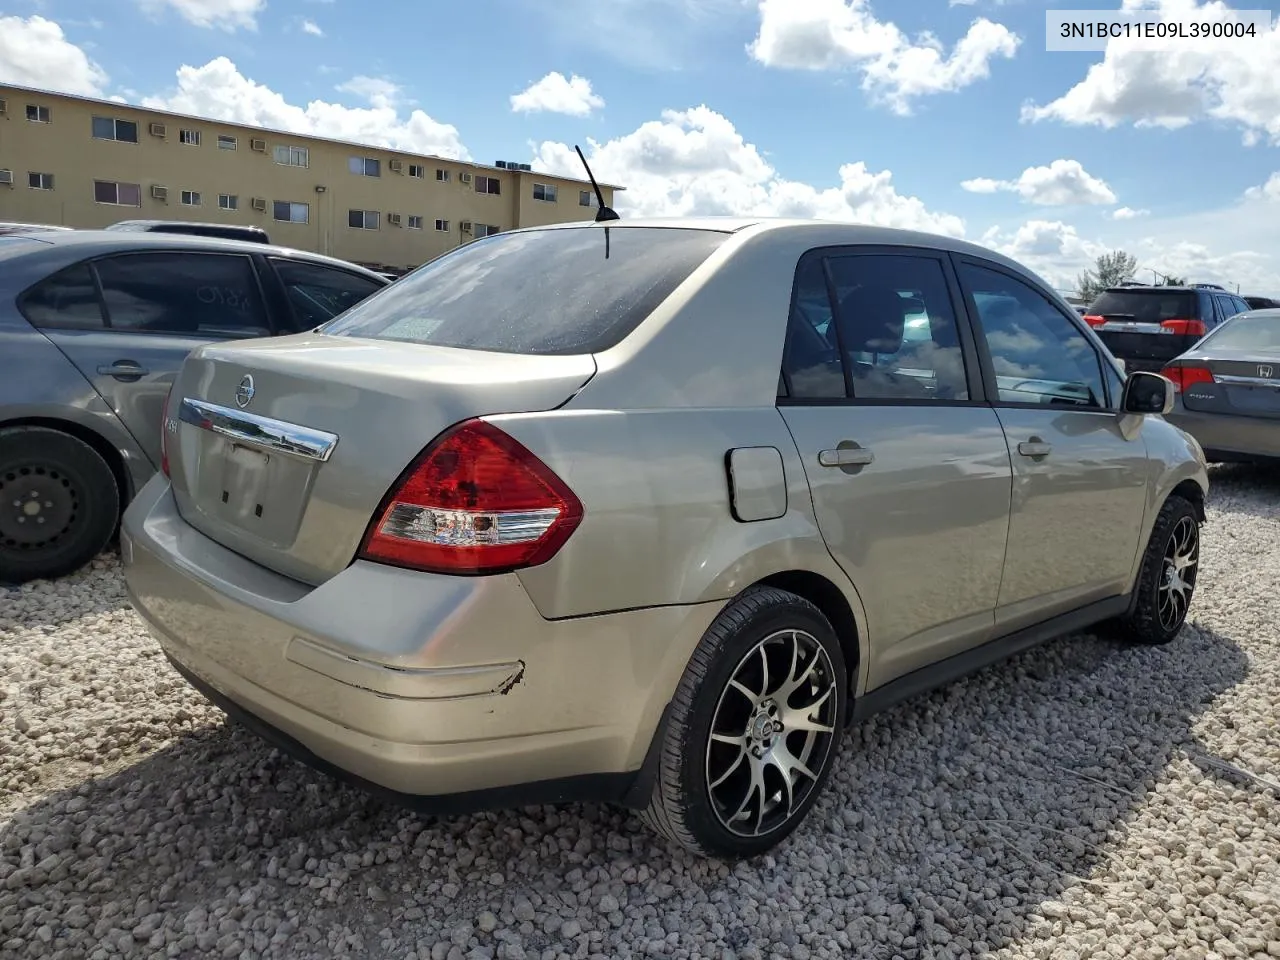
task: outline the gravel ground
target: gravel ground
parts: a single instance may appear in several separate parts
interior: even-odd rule
[[[550,958],[586,956],[860,958],[970,957],[1280,957],[1280,630],[1272,620],[1280,595],[1280,474],[1224,468],[1216,472],[1193,624],[1167,649],[1134,649],[1094,636],[1073,636],[862,724],[853,731],[827,794],[801,832],[772,857],[732,867],[687,858],[651,838],[633,817],[594,807],[540,808],[438,823],[386,807],[288,760],[232,726],[173,675],[124,599],[116,562],[106,557],[78,576],[0,594],[0,957],[193,957]]]

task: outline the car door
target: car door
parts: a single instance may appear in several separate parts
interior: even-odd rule
[[[1145,507],[1148,467],[1142,430],[1122,429],[1117,373],[1103,369],[1103,357],[1076,319],[1068,315],[1047,292],[998,265],[975,258],[956,257],[957,269],[978,337],[978,349],[988,393],[1006,434],[1013,464],[1013,494],[1007,554],[996,616],[999,632],[1006,633],[1084,605],[1124,593],[1138,548]]]
[[[866,614],[870,648],[869,683],[873,687],[984,642],[991,636],[1008,531],[1011,478],[1010,457],[998,417],[983,401],[972,338],[958,309],[959,293],[946,255],[928,249],[855,247],[810,251],[798,264],[779,391],[778,407],[797,445],[810,486],[817,522],[830,552],[858,589]]]
[[[281,325],[297,332],[310,330],[348,309],[389,284],[328,265],[280,257],[270,257],[269,263],[281,285],[286,306],[285,310],[287,318]]]
[[[117,414],[155,467],[159,467],[162,408],[169,387],[189,352],[209,341],[270,335],[271,331],[254,267],[247,255],[182,250],[124,253],[100,258],[68,268],[41,283],[24,297],[24,313],[62,350]],[[91,291],[98,304],[97,316],[86,322],[84,310],[67,312],[57,307],[66,290],[78,291],[79,300],[87,302]]]

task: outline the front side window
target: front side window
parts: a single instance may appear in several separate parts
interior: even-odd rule
[[[380,284],[361,276],[319,265],[274,258],[271,261],[284,287],[292,309],[296,331],[310,330],[340,314],[382,288]]]
[[[107,312],[108,324],[112,329],[203,337],[246,337],[270,335],[270,330],[254,270],[248,256],[169,252],[124,255],[101,259],[95,263]]]
[[[729,234],[705,230],[632,227],[605,231],[592,225],[508,234],[466,244],[416,270],[323,328],[325,334],[531,355],[565,355],[593,353],[609,349],[634,330],[685,278],[723,243]]]
[[[798,270],[784,355],[783,384],[790,399],[832,399],[850,396],[856,400],[968,400],[969,394],[955,313],[941,260],[929,256],[861,254],[826,258],[807,256]]]
[[[989,352],[996,377],[999,402],[1006,403],[1102,408],[1106,403],[1099,355],[1084,333],[1039,292],[1027,284],[999,271],[963,262],[959,269],[962,284],[975,305],[980,332]]]
[[[45,329],[97,329],[103,327],[104,323],[95,282],[88,265],[82,263],[62,270],[28,290],[19,300],[20,310],[32,325]]]

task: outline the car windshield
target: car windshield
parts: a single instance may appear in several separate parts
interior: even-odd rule
[[[1212,342],[1214,348],[1224,348],[1243,351],[1280,349],[1280,312],[1269,315],[1239,315],[1221,326],[1205,343]]]
[[[521,354],[559,355],[593,353],[611,348],[630,333],[729,236],[723,232],[677,228],[590,226],[502,234],[470,243],[416,270],[319,329],[326,334]]]
[[[1171,319],[1195,319],[1198,315],[1196,293],[1189,291],[1132,288],[1118,291],[1105,291],[1089,306],[1088,315],[1132,318],[1133,322],[1158,323]]]

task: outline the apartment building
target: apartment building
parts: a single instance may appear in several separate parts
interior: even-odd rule
[[[588,181],[536,174],[525,164],[499,162],[490,166],[151,110],[115,103],[0,84],[0,220],[97,229],[125,219],[166,219],[247,224],[265,228],[274,242],[384,269],[406,270],[470,240],[513,228],[593,219],[597,203]],[[601,184],[607,206],[621,187]]]

